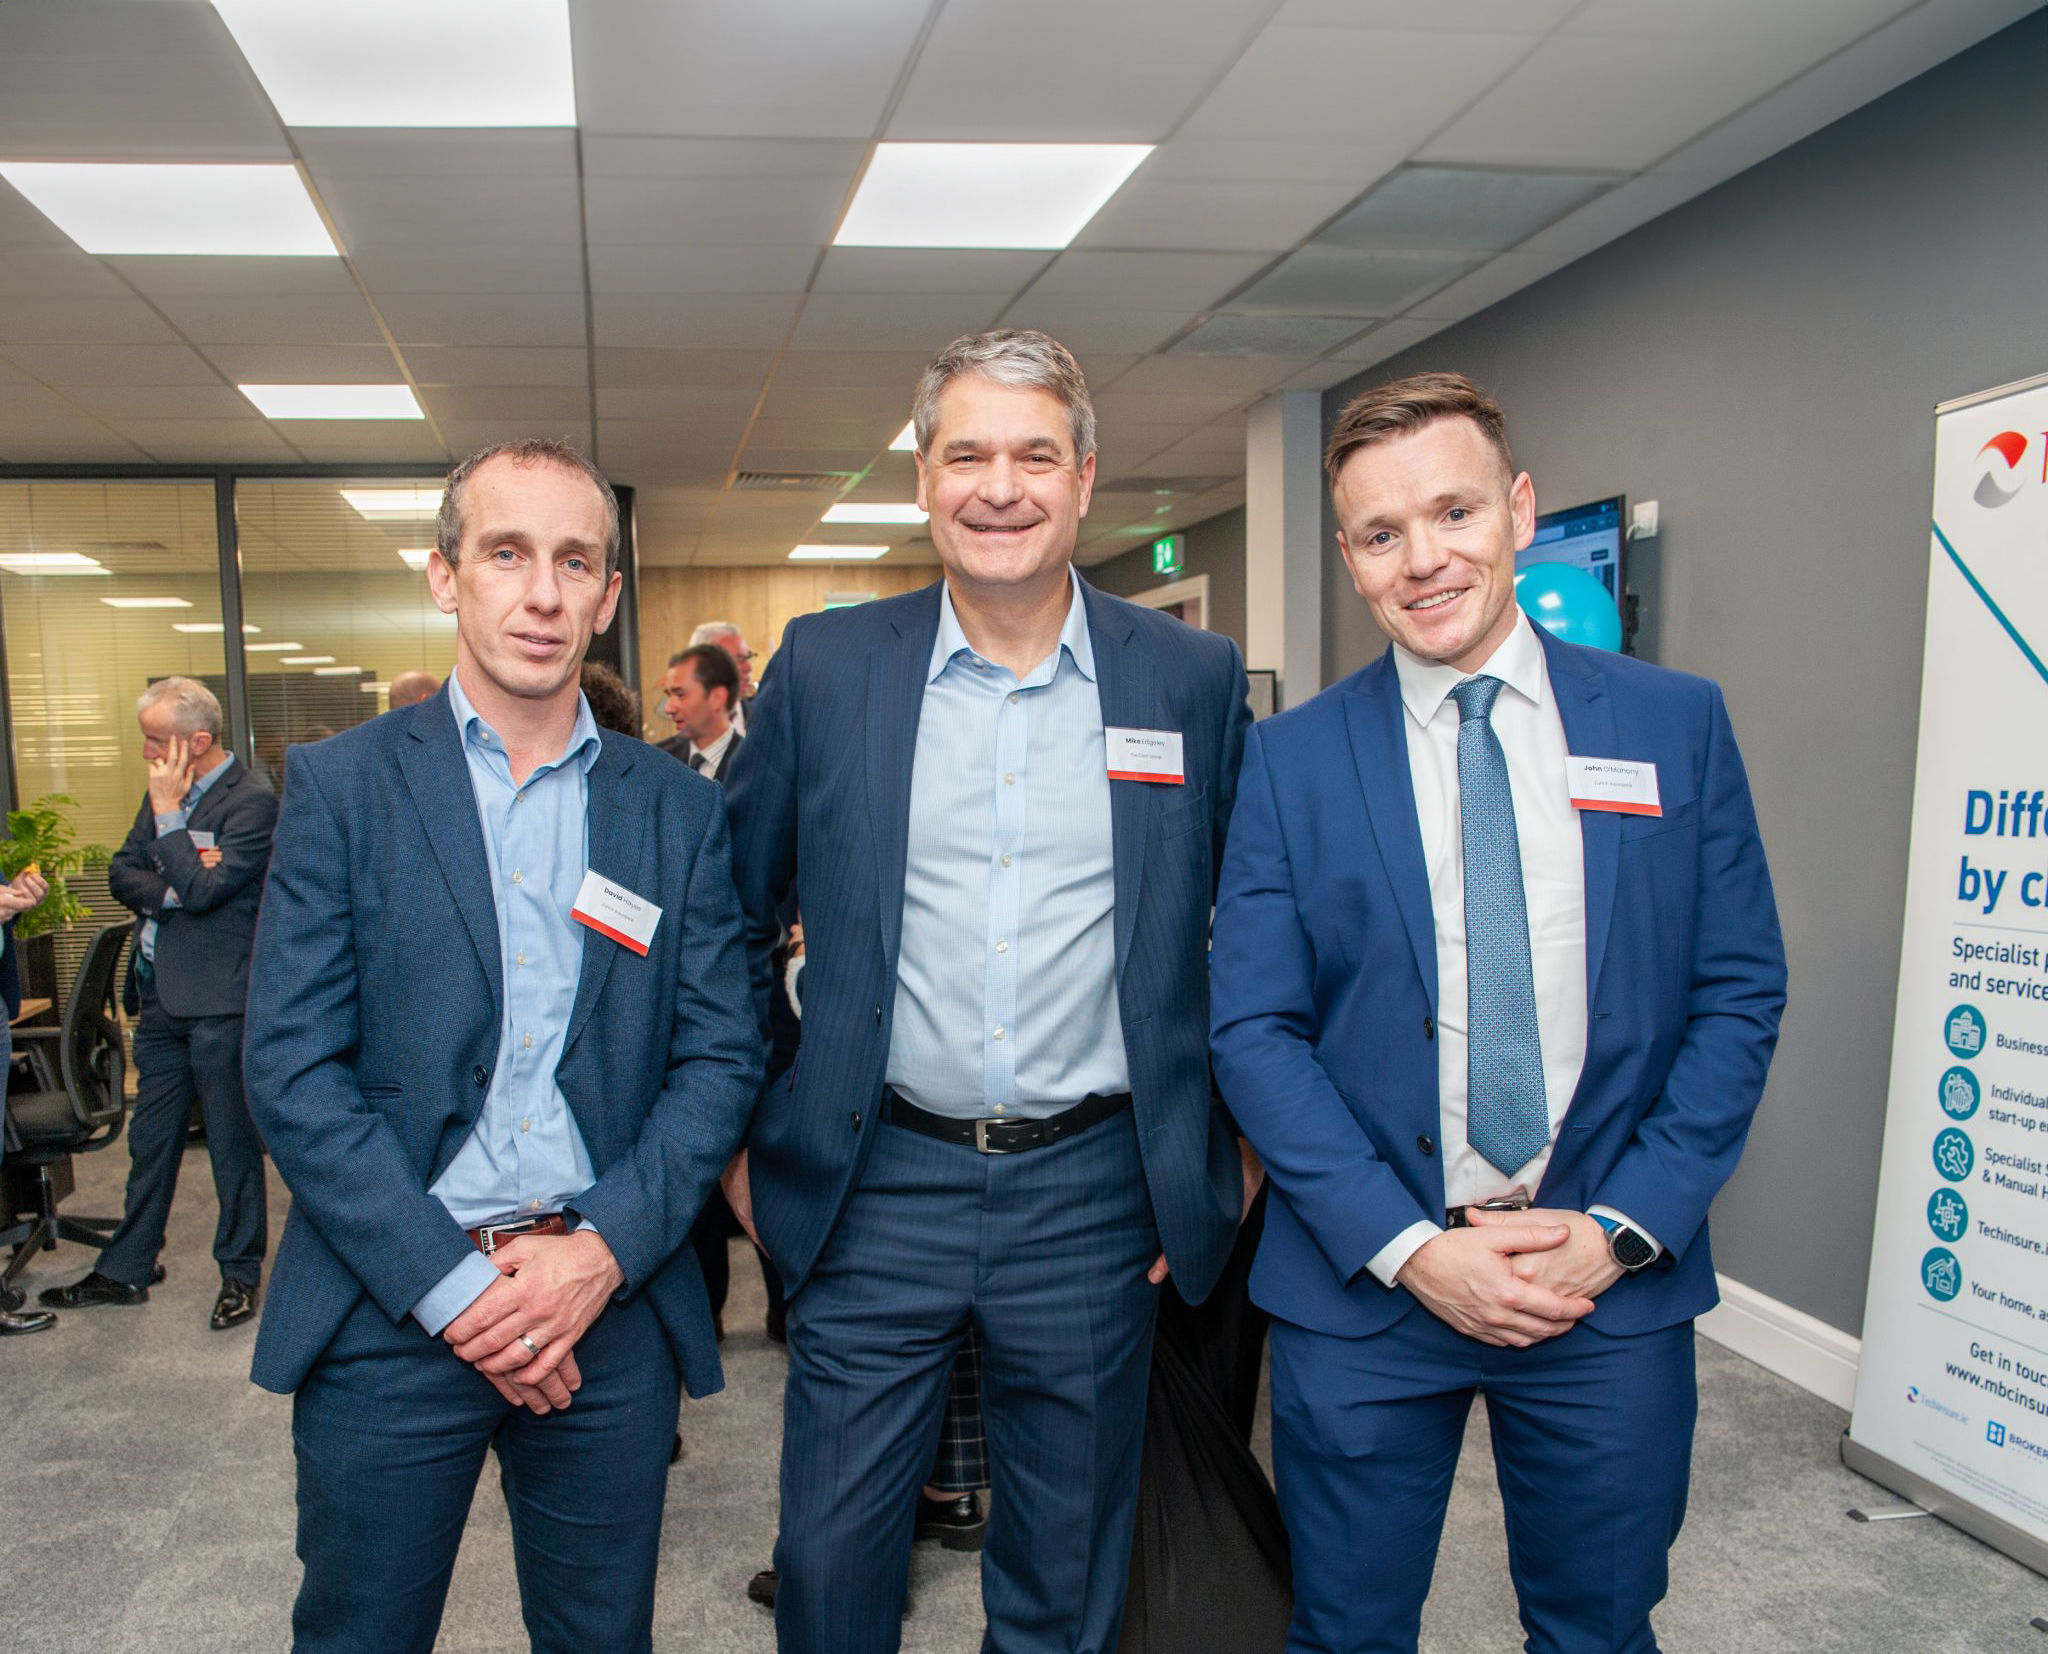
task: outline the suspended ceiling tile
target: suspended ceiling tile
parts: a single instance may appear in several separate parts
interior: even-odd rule
[[[647,451],[694,451],[707,454],[723,464],[731,458],[746,426],[745,414],[648,419],[608,417],[601,413],[596,434],[608,450],[614,446]]]
[[[147,448],[153,460],[163,464],[229,465],[295,465],[304,462],[301,453],[268,429],[256,429],[234,438],[213,437],[197,442],[163,438],[151,442]]]
[[[937,347],[926,349],[883,351],[797,348],[783,355],[777,363],[775,385],[778,393],[817,387],[901,387],[907,403],[910,390]]]
[[[1381,324],[1364,337],[1349,344],[1334,353],[1334,359],[1361,366],[1384,360],[1442,331],[1451,324],[1444,320],[1416,317],[1399,317]]]
[[[1478,312],[1571,262],[1565,255],[1514,252],[1498,254],[1467,276],[1446,286],[1412,308],[1417,317],[1460,319]]]
[[[1110,431],[1126,426],[1178,425],[1182,428],[1175,440],[1185,437],[1192,430],[1241,406],[1251,393],[1234,388],[1203,390],[1180,387],[1172,389],[1132,387],[1127,379],[1093,397],[1101,430]]]
[[[1120,356],[1150,353],[1188,324],[1189,312],[1180,308],[1103,307],[1077,300],[1041,300],[1028,295],[1003,315],[1002,326],[1042,330],[1058,340],[1085,363],[1091,355]]]
[[[149,456],[98,421],[78,420],[64,423],[40,421],[17,427],[0,420],[0,462],[17,464],[122,463],[142,462]]]
[[[406,359],[420,385],[585,386],[590,376],[586,351],[569,347],[482,347],[413,345],[405,350]]]
[[[1275,26],[1396,30],[1414,27],[1420,10],[1431,30],[1477,34],[1540,33],[1550,29],[1580,6],[1584,0],[1432,0],[1424,12],[1410,0],[1286,0],[1273,19]]]
[[[1140,363],[1117,384],[1119,398],[1135,395],[1155,395],[1171,406],[1178,397],[1197,394],[1232,395],[1240,399],[1265,391],[1306,364],[1301,357],[1213,357],[1161,356]]]
[[[387,245],[352,249],[352,260],[374,297],[386,293],[467,294],[521,294],[574,291],[583,283],[583,254],[576,243],[540,245],[481,245],[467,240],[456,246]]]
[[[590,250],[590,286],[594,294],[801,294],[819,260],[820,246],[810,243],[730,247],[595,244]]]
[[[826,252],[813,287],[815,293],[890,295],[905,299],[920,299],[927,294],[989,294],[1007,298],[1021,290],[1046,268],[1051,256],[1043,251],[1009,251],[833,247]]]
[[[0,228],[0,301],[32,297],[75,298],[121,298],[129,295],[120,280],[97,260],[67,243],[63,246],[16,246],[6,239],[4,228]]]
[[[442,428],[453,454],[464,456],[500,442],[544,438],[564,440],[588,454],[592,445],[588,418],[560,416],[538,416],[456,420],[444,423]]]
[[[441,386],[423,387],[422,398],[429,412],[446,427],[449,421],[478,420],[574,420],[588,422],[590,410],[589,391],[583,386]]]
[[[798,299],[790,294],[610,294],[594,295],[595,339],[602,346],[621,348],[772,350],[783,340],[795,315]]]
[[[915,305],[907,306],[890,294],[815,294],[807,301],[793,342],[800,348],[935,352],[955,337],[987,327],[1002,306],[1003,299],[985,294],[922,294]]]
[[[1279,315],[1383,317],[1400,312],[1424,294],[1471,268],[1475,260],[1470,256],[1405,253],[1365,253],[1313,244],[1296,252],[1230,301],[1231,311]]]
[[[16,297],[0,306],[0,349],[27,344],[174,343],[177,339],[171,328],[140,300],[125,296],[116,298]]]
[[[1709,6],[1690,0],[1590,0],[1565,22],[1561,32],[1568,35],[1604,35],[1683,40],[1747,38],[1801,41],[1831,48],[1843,44],[1911,9],[1912,0],[1775,0],[1716,0]]]
[[[783,448],[862,449],[871,454],[885,447],[902,423],[888,419],[837,419],[817,416],[763,417],[754,421],[749,434],[749,443]]]
[[[1282,252],[1294,246],[1355,197],[1358,186],[1348,180],[1299,182],[1248,180],[1205,181],[1148,177],[1142,166],[1078,236],[1074,246],[1084,249],[1153,249]]]
[[[1367,324],[1358,318],[1303,315],[1224,315],[1214,316],[1173,346],[1175,355],[1288,356],[1303,360],[1325,353]]]
[[[283,445],[282,433],[260,418],[181,418],[159,419],[130,417],[108,421],[120,435],[141,447],[154,449],[161,444],[178,444],[189,448],[216,445],[254,444],[261,447],[273,439]]]
[[[235,387],[217,382],[171,385],[81,385],[66,392],[70,402],[96,416],[114,421],[129,419],[156,421],[194,418],[228,420],[249,420],[257,416],[254,407]],[[10,403],[18,393],[9,392]]]
[[[1553,253],[1575,257],[1592,250],[1654,218],[1698,194],[1704,186],[1695,178],[1659,170],[1631,178],[1517,245],[1517,253]]]
[[[723,0],[574,0],[571,16],[578,107],[583,128],[592,133],[823,137],[864,138],[873,132],[930,8],[927,0],[866,0],[854,7],[841,0],[754,0],[740,7]]]
[[[23,371],[57,387],[124,384],[142,386],[215,385],[222,377],[204,358],[183,344],[117,344],[69,343],[0,347],[6,358]]]
[[[580,292],[543,295],[441,295],[395,294],[379,297],[379,309],[401,345],[426,344],[503,346],[577,346],[586,343],[584,298]]]
[[[1276,388],[1283,391],[1296,390],[1324,391],[1357,373],[1356,365],[1332,358],[1313,363]]]
[[[1071,249],[1060,255],[1029,289],[1028,300],[1195,311],[1205,307],[1255,275],[1268,260],[1260,253],[1160,251],[1121,252]]]
[[[218,375],[234,383],[310,383],[367,384],[392,383],[401,377],[390,349],[382,344],[338,345],[283,344],[211,344],[204,354]]]
[[[340,179],[415,181],[423,179],[469,180],[469,187],[493,187],[508,179],[521,179],[536,187],[546,180],[573,181],[577,172],[575,133],[564,128],[297,128],[293,138],[316,176]],[[451,194],[460,197],[462,184],[451,187]]]
[[[424,421],[399,424],[377,422],[374,430],[365,422],[293,422],[279,432],[311,462],[415,463],[420,462],[447,463],[449,454]]]
[[[700,453],[685,453],[662,449],[637,449],[601,444],[598,452],[607,475],[618,481],[638,486],[644,483],[675,484],[717,483],[722,481],[728,469],[727,461]]]
[[[188,339],[202,347],[217,345],[379,344],[380,338],[374,317],[353,286],[335,293],[220,296],[181,293],[156,295],[153,302]]]
[[[821,471],[859,473],[873,457],[873,449],[868,447],[834,449],[792,448],[761,446],[749,443],[741,456],[742,469],[776,472]]]
[[[1102,5],[1093,0],[1042,0],[1023,15],[1011,0],[949,0],[925,44],[888,126],[889,139],[920,141],[1035,141],[1059,134],[1081,142],[1152,142],[1176,125],[1191,94],[1225,69],[1269,8],[1266,0],[1178,0],[1174,3]]]
[[[597,407],[600,420],[722,422],[729,426],[735,440],[758,398],[758,386],[728,385],[676,385],[644,388],[598,387]]]
[[[866,153],[866,141],[824,140],[771,137],[740,138],[609,135],[590,131],[586,125],[582,154],[585,178],[784,179],[837,179],[843,187],[850,184]]]
[[[909,415],[913,387],[909,380],[899,385],[815,387],[798,388],[786,385],[779,380],[770,390],[762,409],[764,416],[778,418],[804,417],[895,422],[883,440],[892,439]]]
[[[822,246],[830,239],[846,197],[844,182],[829,178],[607,178],[593,178],[586,183],[585,215],[592,247],[673,246]]]
[[[595,352],[596,379],[600,387],[611,386],[634,388],[709,385],[750,385],[758,389],[775,357],[771,351],[731,350],[703,350],[611,349],[601,348]]]
[[[1317,245],[1381,252],[1417,250],[1481,253],[1509,248],[1601,195],[1619,181],[1612,176],[1432,166],[1403,168],[1390,175],[1318,235]]]
[[[1148,177],[1182,181],[1251,181],[1349,184],[1355,194],[1406,157],[1396,146],[1363,146],[1298,140],[1201,138],[1179,134],[1157,148],[1143,166]]]

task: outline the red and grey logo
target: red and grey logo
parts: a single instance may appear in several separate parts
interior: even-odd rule
[[[1972,497],[1984,508],[1997,508],[2011,502],[2020,492],[2021,481],[2019,467],[2028,446],[2028,438],[2014,431],[2004,431],[1990,438],[1978,452],[1980,461],[1990,457]]]

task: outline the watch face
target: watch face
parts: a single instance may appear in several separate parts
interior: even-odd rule
[[[1615,1230],[1610,1237],[1610,1250],[1615,1262],[1623,1268],[1631,1271],[1643,1268],[1653,1260],[1655,1251],[1650,1242],[1633,1229],[1622,1227]]]

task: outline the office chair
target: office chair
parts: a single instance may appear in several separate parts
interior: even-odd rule
[[[50,1072],[47,1047],[54,1044],[61,1087],[5,1097],[6,1164],[34,1172],[37,1204],[34,1215],[0,1232],[0,1244],[16,1248],[0,1277],[0,1296],[12,1296],[15,1282],[37,1250],[53,1250],[60,1239],[101,1248],[120,1220],[60,1215],[57,1204],[70,1192],[69,1156],[105,1148],[118,1138],[125,1122],[124,1055],[116,973],[123,945],[132,932],[132,922],[105,926],[92,937],[67,1003],[61,1029],[15,1030],[16,1047],[31,1054],[31,1069],[47,1078]]]

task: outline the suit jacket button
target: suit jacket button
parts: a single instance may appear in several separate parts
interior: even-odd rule
[[[1432,1015],[1425,1015],[1423,1022],[1423,1032],[1426,1040],[1433,1040],[1435,1033],[1435,1024]]]
[[[472,1077],[475,1084],[479,1087],[487,1087],[490,1079],[490,1071],[484,1066],[479,1064],[472,1070]]]
[[[883,1012],[882,1007],[878,1004],[875,1008],[874,1014],[878,1026],[880,1026],[883,1020]]]
[[[851,1112],[851,1125],[853,1130],[857,1133],[860,1129],[862,1122],[862,1114],[858,1111]]]
[[[1435,1152],[1435,1144],[1432,1138],[1426,1134],[1417,1136],[1417,1148],[1426,1156],[1432,1156]]]

